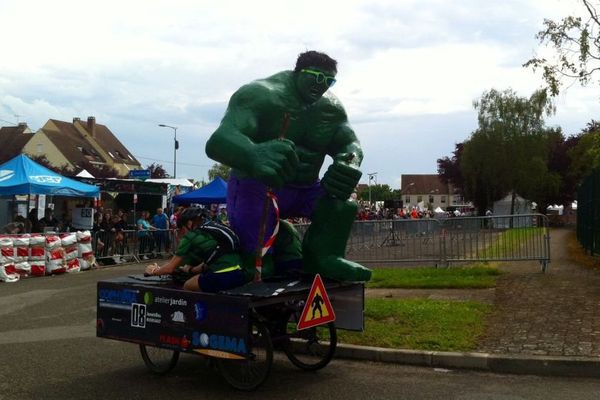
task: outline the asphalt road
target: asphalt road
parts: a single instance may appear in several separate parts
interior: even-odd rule
[[[177,367],[168,376],[158,377],[150,374],[143,364],[136,345],[95,338],[95,299],[96,281],[143,270],[140,265],[109,268],[76,274],[23,280],[13,284],[0,284],[0,400],[49,399],[216,399],[257,398],[263,399],[320,399],[324,398],[365,399],[597,399],[600,392],[600,379],[565,378],[489,374],[470,371],[452,371],[343,360],[334,360],[328,367],[316,373],[307,373],[294,368],[285,358],[277,357],[270,377],[258,391],[251,393],[239,392],[233,389],[199,356],[183,355]]]

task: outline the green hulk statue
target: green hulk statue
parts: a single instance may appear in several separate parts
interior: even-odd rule
[[[299,55],[294,71],[283,71],[265,79],[257,80],[241,87],[232,96],[220,125],[207,142],[206,151],[209,157],[233,168],[228,184],[227,205],[230,224],[239,236],[244,264],[248,268],[252,268],[257,254],[264,241],[263,234],[271,235],[277,224],[277,210],[281,219],[279,230],[274,246],[268,251],[263,260],[262,273],[264,277],[286,274],[299,269],[341,281],[369,281],[371,270],[344,258],[345,248],[357,210],[357,204],[348,200],[362,174],[359,169],[363,156],[360,144],[348,121],[342,103],[327,90],[336,82],[337,62],[324,53],[308,51]],[[312,222],[302,242],[293,226],[284,219],[307,216]],[[332,156],[333,162],[319,182],[319,173],[326,155]],[[275,196],[278,209],[266,202],[267,192]]]

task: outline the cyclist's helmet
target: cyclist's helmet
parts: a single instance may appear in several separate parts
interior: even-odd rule
[[[177,227],[180,228],[187,225],[187,222],[191,220],[193,221],[199,218],[203,219],[207,217],[207,213],[206,210],[200,207],[188,207],[178,216],[177,221]]]

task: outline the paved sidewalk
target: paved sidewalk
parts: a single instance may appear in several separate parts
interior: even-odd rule
[[[551,261],[549,269],[545,274],[540,272],[539,262],[505,263],[500,268],[510,273],[500,276],[495,292],[494,311],[487,327],[485,337],[481,340],[478,351],[497,354],[584,357],[600,357],[600,271],[580,266],[569,260],[567,244],[572,231],[565,229],[551,229]]]

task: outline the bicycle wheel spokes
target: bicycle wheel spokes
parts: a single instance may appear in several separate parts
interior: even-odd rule
[[[243,360],[238,360],[216,359],[221,373],[227,382],[234,387],[241,390],[254,390],[264,382],[268,376],[272,365],[273,355],[273,349],[269,333],[265,325],[253,320],[251,328],[250,343],[248,343],[250,353],[247,359]]]
[[[159,375],[166,374],[174,368],[179,358],[179,352],[177,351],[151,346],[140,344],[139,347],[142,358],[147,368],[152,372]]]
[[[337,344],[337,335],[335,326],[331,323],[299,331],[297,330],[296,321],[288,322],[288,333],[290,340],[284,348],[286,355],[295,366],[304,370],[317,370],[322,368],[328,364],[334,355]]]

